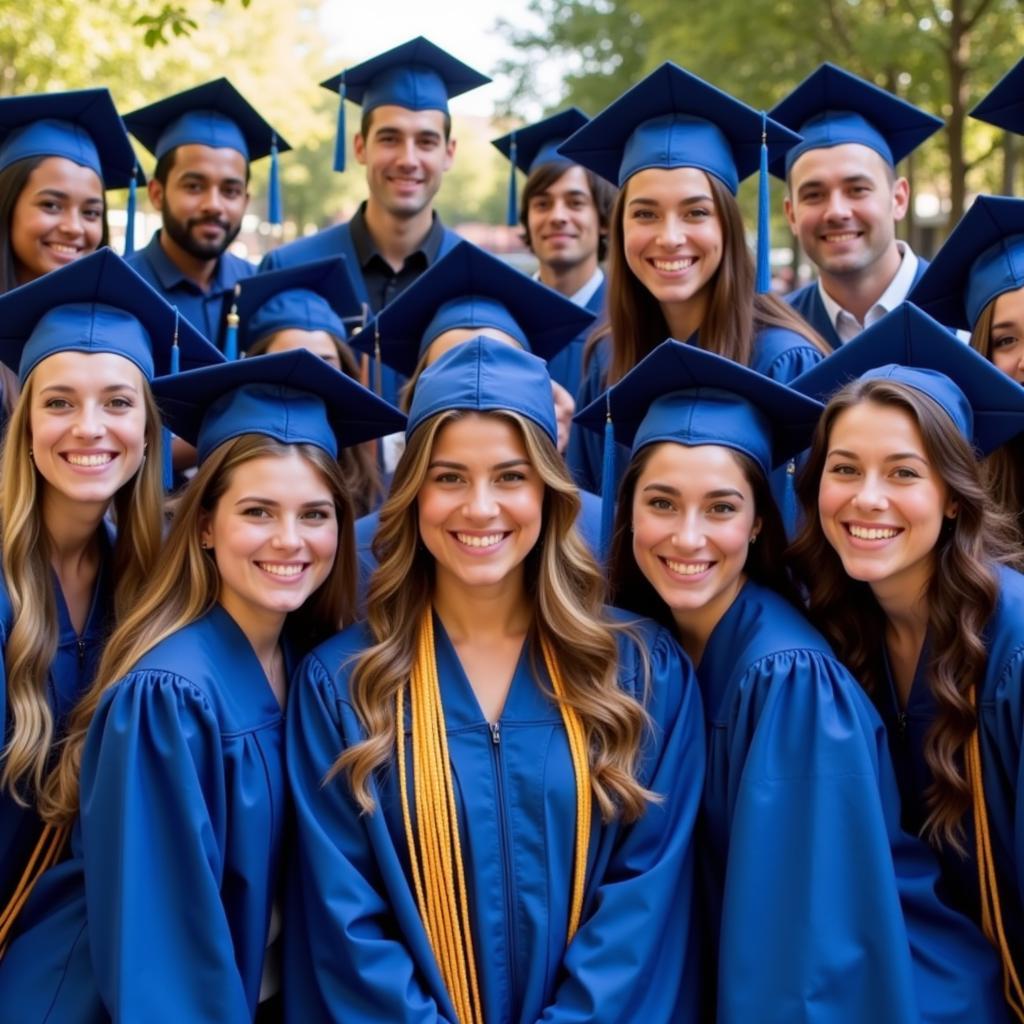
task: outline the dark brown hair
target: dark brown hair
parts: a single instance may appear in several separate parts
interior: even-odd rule
[[[376,108],[373,108],[368,111],[363,111],[360,122],[360,133],[365,141],[367,140],[372,127],[373,117]],[[451,133],[451,117],[447,112],[443,112],[443,131],[445,142],[450,141]],[[394,104],[400,106],[400,104]]]
[[[964,749],[977,723],[977,712],[969,697],[970,688],[984,676],[988,655],[982,633],[993,613],[998,595],[997,562],[1011,563],[1019,557],[1007,519],[987,497],[973,449],[946,414],[931,398],[898,382],[884,378],[853,381],[831,399],[817,427],[809,458],[797,483],[804,514],[804,526],[790,550],[797,576],[808,592],[810,616],[857,679],[873,695],[885,684],[883,648],[887,619],[868,583],[848,578],[840,558],[823,534],[818,508],[818,494],[832,428],[840,414],[863,401],[902,411],[911,417],[920,432],[927,457],[956,505],[956,516],[945,520],[933,552],[934,566],[927,593],[930,658],[926,673],[938,709],[925,741],[925,758],[934,779],[925,793],[929,813],[922,831],[932,843],[963,851],[963,817],[972,804],[964,767]]]

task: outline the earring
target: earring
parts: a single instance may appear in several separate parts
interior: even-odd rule
[[[34,459],[34,452],[32,447],[30,446],[28,450],[28,452],[30,459]]]
[[[750,546],[755,544],[757,540],[758,534],[755,533],[750,537],[749,542]]]

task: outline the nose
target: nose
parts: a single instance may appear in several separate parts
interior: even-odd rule
[[[203,192],[203,209],[207,211],[221,213],[224,208],[223,196],[219,187],[212,185]]]
[[[683,515],[677,522],[671,539],[677,548],[686,551],[694,551],[703,547],[706,539],[703,530],[702,524],[696,513]]]
[[[413,166],[417,163],[416,156],[416,142],[415,138],[410,136],[404,140],[404,143],[401,149],[399,158],[402,166],[405,167]]]
[[[668,215],[662,220],[658,236],[658,241],[666,247],[673,248],[682,245],[686,238],[686,227],[684,222],[679,218],[673,215]]]
[[[301,540],[299,535],[297,518],[292,515],[282,515],[279,519],[272,541],[273,545],[280,550],[293,550],[301,545]]]
[[[79,237],[84,234],[84,223],[80,211],[76,205],[68,203],[63,209],[59,225],[61,233],[68,237]]]
[[[837,188],[830,191],[828,196],[828,200],[825,213],[828,218],[834,220],[844,220],[850,217],[850,205],[842,189]]]
[[[550,209],[550,220],[558,225],[566,222],[568,218],[568,208],[564,201],[560,199],[554,202]]]
[[[485,520],[493,518],[497,513],[497,503],[489,481],[482,481],[473,486],[466,503],[464,512],[467,517],[474,520]]]
[[[96,403],[86,401],[80,407],[72,428],[73,435],[80,438],[95,438],[103,435],[104,427],[100,411]]]
[[[871,472],[864,474],[860,485],[852,499],[855,507],[867,511],[876,511],[886,509],[888,502],[883,484],[878,474]]]

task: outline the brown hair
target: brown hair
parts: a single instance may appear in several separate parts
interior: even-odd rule
[[[748,367],[751,363],[755,333],[761,328],[780,327],[796,332],[826,355],[830,351],[820,337],[782,300],[771,294],[755,294],[755,266],[746,242],[742,217],[736,198],[716,177],[708,175],[710,190],[722,226],[723,250],[719,266],[710,283],[711,289],[707,312],[697,334],[700,347]],[[631,271],[625,258],[623,224],[626,198],[629,187],[628,181],[619,194],[611,218],[606,322],[600,325],[588,340],[584,356],[585,366],[601,338],[611,335],[611,356],[605,386],[615,383],[671,334],[660,304]]]
[[[360,133],[365,141],[367,140],[372,127],[374,113],[376,108],[372,108],[368,111],[364,110],[361,116],[360,123]],[[443,134],[446,142],[450,141],[452,124],[450,114],[443,111]],[[394,104],[400,107],[401,104]]]
[[[806,522],[790,551],[797,574],[809,596],[809,615],[866,690],[874,695],[884,683],[883,645],[887,618],[868,584],[847,577],[841,559],[823,535],[818,508],[818,494],[832,428],[840,414],[863,401],[901,410],[911,417],[920,431],[926,455],[957,506],[956,518],[946,519],[933,552],[934,566],[927,593],[930,658],[926,673],[938,710],[925,741],[925,758],[934,780],[925,792],[929,814],[922,830],[932,843],[963,851],[963,817],[972,804],[964,767],[966,745],[977,724],[977,711],[968,698],[969,691],[984,674],[988,656],[982,632],[993,614],[999,590],[994,564],[1019,558],[1006,517],[993,506],[984,488],[973,449],[946,414],[930,397],[891,379],[854,380],[831,399],[817,427],[809,458],[797,484]]]

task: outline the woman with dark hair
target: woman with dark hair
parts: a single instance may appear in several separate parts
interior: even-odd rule
[[[810,612],[835,649],[874,700],[886,725],[901,790],[904,828],[927,838],[939,853],[942,870],[939,894],[950,906],[979,922],[1003,959],[1007,1002],[1024,1021],[1024,903],[1024,863],[1019,838],[1024,815],[1024,644],[1024,578],[1005,563],[1020,558],[1006,515],[995,508],[981,480],[976,453],[990,452],[1024,428],[1024,390],[909,303],[885,317],[796,384],[801,390],[828,399],[799,487],[806,523],[793,549],[809,599]]]
[[[706,965],[708,1018],[728,1022],[978,1021],[1000,1020],[996,960],[975,928],[939,903],[928,885],[937,879],[937,868],[926,845],[900,832],[898,792],[881,722],[857,683],[802,614],[784,567],[785,533],[767,482],[771,467],[805,445],[822,407],[736,363],[678,342],[666,341],[579,418],[599,429],[609,408],[618,440],[633,447],[623,482],[611,559],[611,585],[616,605],[657,619],[675,632],[696,667],[705,709],[708,752],[700,859],[711,964]]]
[[[763,136],[767,153],[773,160],[798,140],[778,123],[668,62],[618,99],[560,147],[560,152],[618,185],[621,189],[611,217],[606,327],[592,337],[577,405],[590,404],[667,337],[697,345],[785,383],[823,358],[827,346],[783,301],[769,294],[768,231],[759,230],[757,269],[751,258],[736,195],[739,181],[759,168]],[[570,443],[568,460],[580,486],[600,492],[603,472],[601,438],[575,431]],[[616,481],[620,478],[628,453],[617,452]],[[767,224],[766,195],[759,220]]]

